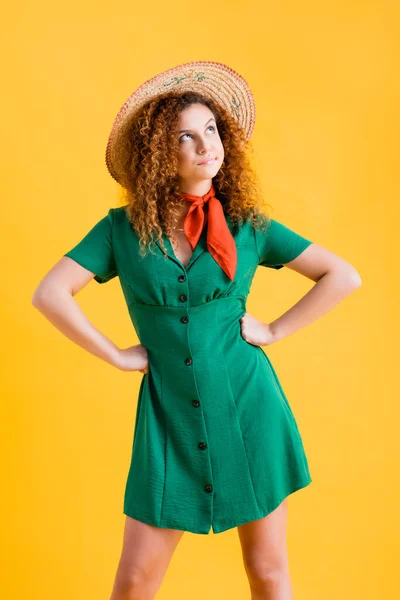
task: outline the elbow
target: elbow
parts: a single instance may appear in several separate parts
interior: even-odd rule
[[[31,303],[34,307],[39,309],[39,308],[43,307],[51,295],[50,291],[49,289],[45,289],[41,286],[39,285],[35,290],[33,294],[31,299]]]
[[[356,289],[361,286],[362,280],[360,275],[354,266],[347,262],[344,266],[338,268],[336,271],[343,282],[345,282],[349,288]]]
[[[351,286],[355,288],[355,289],[361,286],[362,282],[361,276],[360,275],[356,270],[352,270],[349,274],[349,280],[351,284]]]
[[[329,270],[321,277],[323,277],[326,275],[332,275],[337,283],[343,289],[347,288],[349,292],[354,290],[360,287],[362,283],[361,277],[357,270],[352,267],[347,267],[345,268],[340,268]],[[322,278],[320,277],[318,280]]]
[[[31,303],[35,308],[39,308],[43,303],[43,295],[39,288],[37,288],[34,292],[31,299]]]
[[[42,283],[37,286],[31,298],[31,304],[36,308],[40,310],[57,302],[61,299],[65,297],[65,295],[73,295],[69,291],[62,286],[54,284]]]

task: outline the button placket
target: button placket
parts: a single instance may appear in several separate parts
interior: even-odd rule
[[[198,443],[198,447],[200,450],[204,450],[207,448],[207,444],[202,441]],[[204,485],[204,490],[208,493],[210,493],[214,490],[210,484]],[[186,302],[188,297],[184,294],[180,294],[178,299],[182,302]],[[189,320],[189,316],[185,315],[180,318],[181,322],[186,324]],[[190,356],[185,359],[185,364],[188,366],[194,362]],[[192,405],[197,408],[200,404],[199,400],[193,398]],[[178,279],[179,282],[185,282],[187,278],[186,275],[180,275]]]
[[[181,317],[180,321],[185,324],[189,322],[189,316],[185,315]],[[184,294],[180,294],[179,299],[182,302],[186,302],[188,297]],[[186,275],[181,275],[177,278],[179,282],[183,282],[187,279]],[[189,357],[185,359],[185,364],[189,366],[190,365],[191,365],[193,361],[190,357]]]
[[[188,324],[189,319],[187,315],[181,317],[181,322],[186,324],[187,322]],[[187,300],[187,296],[185,294],[181,294],[179,297],[180,301],[183,302]],[[185,280],[187,279],[186,275],[180,275],[178,279],[181,282],[187,281]]]

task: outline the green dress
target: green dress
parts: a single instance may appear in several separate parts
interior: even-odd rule
[[[218,533],[268,515],[290,494],[310,484],[311,478],[302,439],[291,408],[269,358],[262,347],[250,344],[242,338],[239,319],[246,313],[246,302],[257,266],[279,269],[306,249],[312,242],[273,218],[265,233],[255,229],[250,221],[235,227],[227,214],[226,220],[236,242],[238,258],[235,280],[231,281],[207,250],[205,226],[186,268],[175,255],[169,238],[163,237],[169,256],[165,258],[160,245],[144,257],[139,255],[139,240],[128,219],[124,207],[112,208],[66,255],[95,274],[97,283],[104,283],[118,276],[132,322],[140,342],[146,347],[148,355],[148,371],[141,380],[136,411],[130,468],[127,476],[123,510],[124,514],[157,527],[177,529],[199,534]]]

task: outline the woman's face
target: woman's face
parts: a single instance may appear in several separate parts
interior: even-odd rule
[[[208,107],[200,103],[196,103],[182,111],[179,115],[177,140],[178,146],[178,174],[180,182],[180,188],[184,191],[190,189],[189,193],[196,193],[196,189],[206,189],[205,194],[211,186],[213,177],[217,174],[224,159],[224,148],[218,132],[214,115]],[[210,163],[201,164],[208,157],[212,159]]]

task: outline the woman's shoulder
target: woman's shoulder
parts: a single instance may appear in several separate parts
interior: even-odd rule
[[[112,212],[114,217],[118,217],[121,218],[121,216],[126,216],[126,211],[127,205],[124,205],[124,206],[109,208],[110,212]]]
[[[114,226],[117,226],[124,223],[128,220],[128,217],[126,211],[126,205],[123,206],[110,208],[108,213],[112,220]]]

